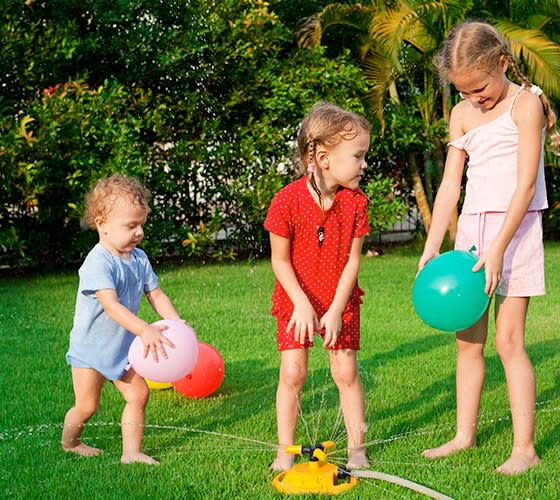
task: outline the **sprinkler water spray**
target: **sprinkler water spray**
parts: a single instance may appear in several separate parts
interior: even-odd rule
[[[337,466],[327,462],[328,455],[327,451],[335,446],[334,441],[326,441],[321,443],[312,445],[290,445],[285,448],[285,452],[296,455],[307,455],[309,459],[306,463],[295,464],[292,468],[277,475],[272,482],[275,489],[283,494],[314,494],[333,495],[347,491],[357,485],[357,477],[384,481],[398,485],[437,500],[452,500],[450,497],[417,483],[392,475],[370,470],[350,470],[343,466]]]

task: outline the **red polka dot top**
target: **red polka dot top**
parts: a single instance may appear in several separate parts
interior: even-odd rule
[[[269,232],[289,239],[291,243],[291,261],[297,278],[319,318],[325,313],[333,300],[339,280],[348,258],[353,238],[361,237],[369,232],[367,212],[367,198],[361,190],[339,189],[331,206],[323,215],[320,208],[314,200],[307,186],[307,177],[302,177],[279,191],[271,202],[264,225]],[[273,303],[272,314],[278,317],[290,318],[293,312],[293,304],[277,279],[272,299]],[[345,310],[359,306],[363,292],[356,282]],[[323,244],[319,245],[317,232],[323,218],[324,238]]]

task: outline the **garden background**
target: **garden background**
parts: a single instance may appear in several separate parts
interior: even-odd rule
[[[558,357],[553,319],[559,302],[555,277],[560,229],[558,159],[546,153],[546,173],[550,209],[545,212],[549,296],[535,303],[531,331],[539,332],[528,345],[538,364],[542,468],[509,482],[492,474],[497,444],[501,452],[509,447],[509,421],[502,371],[490,347],[488,405],[482,421],[484,450],[438,464],[421,463],[417,456],[428,435],[445,436],[453,422],[453,347],[451,339],[421,326],[410,308],[410,284],[443,167],[448,110],[460,98],[452,87],[440,85],[430,60],[451,27],[466,18],[491,20],[507,38],[525,73],[557,103],[560,98],[560,5],[557,0],[471,1],[348,1],[282,0],[138,1],[0,0],[0,270],[10,276],[0,280],[0,314],[3,382],[0,415],[0,448],[5,466],[0,482],[11,497],[60,497],[67,484],[78,493],[105,498],[120,496],[187,497],[191,487],[194,498],[229,497],[240,491],[243,498],[268,497],[270,443],[274,441],[273,400],[277,355],[273,352],[269,308],[272,277],[268,260],[268,236],[261,226],[273,193],[294,178],[293,143],[300,119],[317,100],[330,100],[363,114],[374,124],[364,188],[370,198],[373,235],[367,246],[380,246],[380,234],[407,212],[418,214],[413,242],[405,247],[384,246],[380,259],[365,259],[362,272],[370,303],[364,306],[367,346],[362,353],[374,439],[383,451],[372,463],[378,468],[424,482],[458,498],[493,497],[553,498],[558,475],[551,463],[558,463]],[[156,394],[147,443],[170,462],[159,474],[151,472],[147,490],[135,490],[146,472],[134,466],[124,472],[116,464],[119,405],[110,391],[92,432],[104,447],[116,448],[91,468],[101,482],[80,483],[92,466],[57,453],[58,425],[71,391],[63,360],[76,285],[75,270],[97,237],[81,223],[84,194],[95,180],[115,171],[138,176],[155,196],[143,246],[155,262],[165,286],[201,336],[224,352],[227,373],[222,392],[209,400],[192,402],[171,394]],[[336,400],[318,349],[305,417],[316,430],[322,420],[330,431],[337,418]],[[403,490],[367,487],[381,497],[400,498]],[[239,449],[239,437],[267,441]],[[187,436],[185,454],[178,442]],[[384,365],[383,376],[373,368]],[[113,491],[99,484],[115,484]]]
[[[427,1],[407,0],[331,3],[321,0],[264,1],[260,0],[96,0],[84,3],[67,0],[0,0],[0,265],[21,268],[54,266],[80,262],[96,238],[80,224],[84,195],[95,179],[116,171],[138,176],[153,191],[154,203],[143,246],[154,259],[229,259],[267,256],[269,239],[261,225],[273,193],[294,178],[293,145],[299,122],[316,100],[330,100],[367,116],[374,125],[365,181],[373,208],[369,213],[376,234],[392,225],[407,210],[418,215],[419,235],[430,222],[430,207],[441,176],[446,142],[446,121],[451,105],[460,98],[452,87],[440,85],[432,65],[433,55],[451,27],[467,18],[490,19],[508,39],[523,71],[553,99],[560,98],[559,4],[557,0],[492,1],[454,0]],[[548,237],[559,236],[557,158],[547,154],[547,178],[551,208],[544,217]]]

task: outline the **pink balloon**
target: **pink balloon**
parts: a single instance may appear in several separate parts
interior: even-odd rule
[[[129,350],[129,361],[133,369],[141,376],[155,382],[173,382],[182,378],[192,371],[198,359],[198,342],[194,330],[189,326],[179,321],[173,320],[162,320],[154,322],[152,326],[165,325],[169,327],[161,333],[175,345],[175,349],[163,344],[168,357],[164,358],[158,351],[158,363],[154,360],[151,352],[144,358],[144,344],[139,336],[134,339]]]

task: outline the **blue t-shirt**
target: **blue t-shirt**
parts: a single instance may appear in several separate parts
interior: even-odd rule
[[[110,380],[122,379],[128,362],[128,350],[135,336],[110,318],[104,310],[96,296],[96,291],[106,289],[114,289],[121,304],[133,313],[137,314],[143,293],[158,289],[158,280],[144,251],[134,247],[129,260],[115,256],[98,243],[89,253],[79,270],[79,286],[77,296],[73,327],[70,334],[70,346],[66,356],[67,362],[75,368],[93,368]]]

